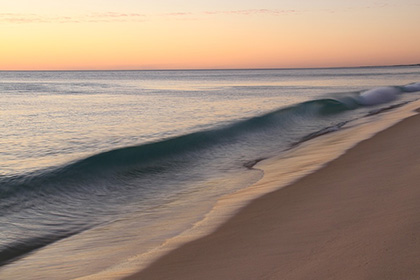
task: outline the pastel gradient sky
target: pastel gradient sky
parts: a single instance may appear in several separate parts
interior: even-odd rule
[[[150,1],[129,0],[0,0],[0,70],[150,69],[249,68],[328,67],[375,65],[412,64],[420,63],[420,0],[396,0],[384,1],[354,0],[350,1],[330,0],[157,0]]]

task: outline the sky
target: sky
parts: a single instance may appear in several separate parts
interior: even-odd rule
[[[89,70],[124,69],[202,69],[336,67],[406,64],[420,64],[420,0],[392,0],[388,1],[354,0],[350,1],[330,0],[161,0],[0,0],[0,70]]]

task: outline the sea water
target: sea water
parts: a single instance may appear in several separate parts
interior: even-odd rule
[[[128,271],[125,267],[140,267],[152,259],[153,252],[175,238],[182,236],[206,217],[222,197],[246,189],[263,177],[263,172],[253,165],[259,161],[288,154],[293,147],[302,145],[322,135],[337,133],[350,124],[374,121],[371,116],[397,108],[420,98],[420,66],[317,69],[139,71],[0,72],[0,279],[44,279],[105,278],[118,278]],[[298,161],[310,169],[311,162],[303,158]]]

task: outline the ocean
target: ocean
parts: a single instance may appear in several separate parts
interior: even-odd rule
[[[333,135],[359,123],[375,122],[375,117],[392,111],[420,98],[420,67],[415,66],[314,69],[118,71],[56,71],[0,72],[0,279],[116,279],[145,265],[165,251],[165,246],[175,239],[190,240],[200,235],[192,233],[225,196],[245,190],[263,178],[264,172],[254,166],[259,162],[287,153],[314,141],[328,150],[330,145],[321,139],[326,135]],[[245,200],[219,213],[214,226],[226,220]],[[310,170],[311,161],[299,163]]]

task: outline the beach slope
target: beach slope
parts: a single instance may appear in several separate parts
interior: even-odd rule
[[[315,173],[309,175],[286,187],[263,196],[253,201],[211,234],[182,246],[159,259],[144,270],[126,279],[325,279],[420,279],[420,115],[411,117],[363,142]]]

